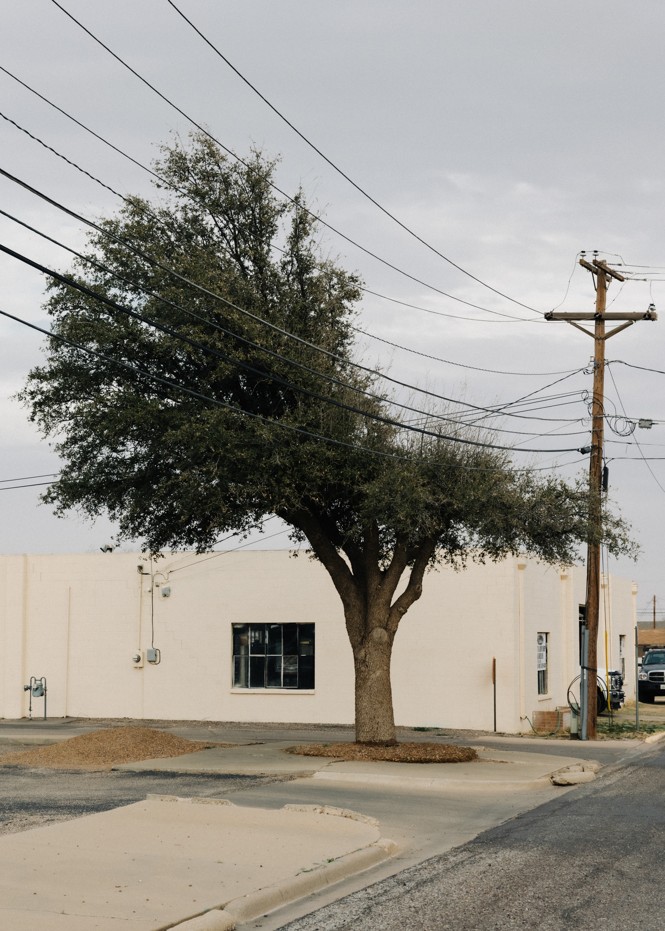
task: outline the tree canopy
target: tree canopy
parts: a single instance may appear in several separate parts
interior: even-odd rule
[[[278,197],[273,186],[276,163],[255,151],[239,163],[226,156],[203,134],[165,148],[154,169],[161,179],[155,199],[128,197],[117,215],[100,223],[69,275],[51,282],[47,308],[53,322],[44,363],[30,373],[23,395],[31,416],[62,457],[61,473],[44,497],[61,512],[74,508],[94,517],[104,511],[119,525],[121,538],[144,541],[148,549],[212,547],[222,533],[254,529],[270,514],[283,518],[327,569],[340,595],[356,664],[357,732],[360,740],[389,742],[393,728],[389,681],[390,648],[400,619],[420,594],[425,570],[440,560],[459,566],[467,559],[498,559],[510,553],[529,552],[549,562],[570,562],[590,533],[585,490],[533,471],[513,469],[508,452],[494,449],[433,410],[427,431],[405,430],[378,375],[355,364],[353,319],[361,295],[359,279],[321,252],[316,221],[301,191],[290,201]],[[608,518],[604,533],[617,550],[629,546],[622,522]]]

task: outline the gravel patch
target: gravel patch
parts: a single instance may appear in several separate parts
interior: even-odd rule
[[[53,768],[107,769],[115,765],[151,759],[176,757],[216,746],[229,746],[214,742],[194,741],[153,728],[129,725],[112,728],[106,728],[77,736],[54,744],[3,754],[0,761],[4,765]]]

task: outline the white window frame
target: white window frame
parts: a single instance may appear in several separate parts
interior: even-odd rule
[[[311,622],[302,623],[286,622],[254,622],[250,623],[233,623],[231,628],[232,648],[231,684],[233,690],[246,691],[295,692],[313,691],[315,686],[315,624]],[[289,628],[287,637],[284,629]]]
[[[549,695],[549,632],[540,631],[537,634],[536,642],[537,650],[536,660],[537,672],[537,694],[542,697]]]
[[[625,682],[626,674],[626,650],[627,636],[624,634],[619,634],[619,649],[620,671]]]

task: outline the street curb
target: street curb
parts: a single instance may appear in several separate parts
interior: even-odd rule
[[[510,787],[521,789],[543,785],[550,779],[550,773],[528,779],[495,780],[423,777],[385,775],[374,773],[347,773],[320,771],[313,773],[312,779],[339,782],[362,783],[376,785],[391,785],[395,787],[401,787],[406,790],[416,788],[423,790],[428,790],[438,791],[449,788],[457,789],[461,788],[478,789],[498,788],[503,789]]]
[[[195,917],[169,927],[178,931],[234,931],[238,923],[247,922],[296,900],[315,893],[344,879],[375,866],[394,855],[398,849],[398,845],[389,839],[381,838],[371,845],[341,857],[333,862],[316,867],[289,879],[230,901]]]
[[[645,738],[644,742],[648,744],[656,743],[665,738],[665,732],[658,732],[660,733],[652,734]]]

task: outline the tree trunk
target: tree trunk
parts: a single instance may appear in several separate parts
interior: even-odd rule
[[[393,636],[382,627],[375,627],[354,649],[355,685],[355,717],[356,741],[360,743],[388,745],[396,745],[396,740],[390,672]]]

